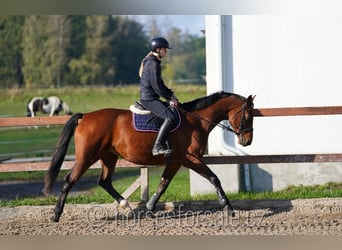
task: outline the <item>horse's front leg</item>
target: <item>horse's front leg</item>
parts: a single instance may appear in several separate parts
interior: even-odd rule
[[[53,107],[52,106],[49,116],[52,117],[53,117],[55,112],[55,108]]]
[[[223,189],[220,181],[216,174],[211,171],[209,167],[200,160],[199,159],[194,157],[195,156],[190,156],[188,162],[183,165],[186,167],[188,167],[208,180],[215,188],[219,198],[219,203],[224,206],[228,205],[229,213],[232,217],[235,217],[235,213],[233,208],[228,198]]]
[[[165,168],[159,185],[156,193],[154,193],[150,199],[146,204],[146,208],[150,211],[153,211],[155,208],[156,204],[162,195],[166,190],[171,181],[175,175],[178,171],[181,165],[179,164],[170,164],[168,163]]]

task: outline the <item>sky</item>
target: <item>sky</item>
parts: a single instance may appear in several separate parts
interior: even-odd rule
[[[205,28],[205,19],[204,15],[139,15],[137,16],[131,16],[143,24],[149,20],[153,19],[152,18],[156,20],[157,22],[161,27],[166,23],[171,27],[175,27],[179,28],[183,31],[187,31],[192,34],[198,35],[202,34],[200,30],[204,30]]]

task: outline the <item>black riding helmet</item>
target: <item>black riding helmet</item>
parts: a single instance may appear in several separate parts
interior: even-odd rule
[[[150,49],[151,51],[156,52],[156,49],[159,48],[164,48],[171,49],[169,45],[169,43],[165,38],[161,37],[155,37],[157,38],[153,38],[150,42]]]

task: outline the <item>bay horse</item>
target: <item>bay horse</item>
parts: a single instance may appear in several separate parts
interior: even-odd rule
[[[228,207],[230,215],[234,216],[233,208],[221,185],[220,180],[202,161],[202,157],[205,152],[210,131],[217,125],[234,132],[238,137],[239,144],[246,146],[251,144],[253,136],[253,96],[246,98],[236,94],[223,92],[218,92],[213,94],[178,105],[182,121],[180,127],[175,131],[169,134],[168,141],[174,153],[169,157],[161,155],[153,156],[151,150],[157,134],[153,133],[139,132],[134,129],[132,122],[132,114],[131,110],[109,108],[83,114],[79,113],[73,115],[66,123],[63,129],[50,165],[44,180],[44,186],[43,193],[46,195],[50,194],[64,159],[71,137],[75,136],[75,164],[65,178],[54,212],[53,221],[58,222],[63,211],[67,195],[72,187],[92,164],[99,160],[103,163],[97,183],[105,190],[123,207],[128,202],[112,187],[112,178],[117,160],[119,156],[131,162],[142,165],[165,165],[161,180],[157,190],[146,204],[148,210],[153,211],[158,200],[165,191],[173,178],[182,165],[196,172],[208,180],[216,189],[220,204]],[[231,127],[227,127],[219,123],[223,120],[228,120]]]
[[[30,99],[27,103],[27,117],[35,117],[37,111],[45,113],[49,113],[50,116],[58,115],[60,111],[64,111],[67,115],[72,115],[72,113],[68,105],[58,97],[56,96],[50,96],[46,98],[40,97],[34,97]]]

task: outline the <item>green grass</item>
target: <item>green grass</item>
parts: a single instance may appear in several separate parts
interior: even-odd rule
[[[37,129],[26,127],[27,128],[14,129],[0,130],[0,159],[9,157],[12,158],[42,157],[47,157],[51,156],[54,150],[61,133],[62,126],[57,126],[44,127],[40,127]],[[74,142],[72,139],[69,147],[68,154],[74,154]]]
[[[99,173],[99,169],[89,169],[82,178],[89,177],[94,177],[94,187],[90,188],[89,192],[85,195],[75,195],[71,194],[68,198],[67,203],[82,204],[94,202],[97,203],[108,203],[113,202],[113,198],[100,187],[96,183],[96,179]],[[185,198],[189,198],[190,191],[189,182],[189,171],[182,167],[173,180],[165,193],[161,199],[161,201],[169,201],[184,200]],[[113,185],[119,193],[123,193],[135,180],[140,174],[140,168],[118,168],[114,174]],[[13,200],[0,200],[0,207],[9,206],[32,205],[41,205],[56,204],[56,197],[52,196],[50,197],[37,197],[17,198]],[[3,178],[6,180],[17,180],[19,175],[21,180],[28,180],[32,181],[35,180],[39,181],[43,180],[45,172],[43,171],[39,171],[35,172],[27,172],[16,175],[12,173],[3,173]],[[149,182],[150,196],[156,191],[164,168],[162,167],[149,168]],[[140,188],[128,199],[131,201],[140,201]],[[62,180],[65,175],[68,172],[64,170],[60,172],[58,180]]]
[[[287,200],[299,199],[322,198],[333,198],[342,197],[342,183],[328,183],[324,185],[305,186],[299,185],[301,186],[290,186],[283,190],[271,192],[272,191],[258,192],[246,192],[232,193],[228,194],[230,199],[235,200],[257,200],[272,199]],[[193,198],[203,200],[211,200],[216,198],[216,194],[211,194],[209,195],[203,195]]]
[[[227,193],[230,200],[254,200],[275,199],[284,200],[302,199],[330,197],[328,198],[342,197],[342,183],[329,183],[324,185],[308,186],[291,186],[283,190],[275,192],[249,192]],[[186,168],[181,168],[160,200],[161,202],[170,201],[205,200],[217,200],[217,194],[202,195],[191,197],[190,194],[189,172]],[[67,202],[69,204],[109,203],[113,202],[113,198],[100,187],[96,185],[96,178],[99,172],[99,169],[91,169],[86,172],[85,177],[94,177],[94,186],[89,191],[89,193],[80,195],[72,194],[68,197]],[[124,192],[128,187],[140,174],[139,168],[118,168],[114,176],[113,185],[120,193]],[[7,207],[27,205],[52,205],[56,204],[57,196],[51,196],[49,197],[37,197],[17,198],[13,200],[0,200],[0,207]],[[156,191],[158,186],[163,169],[163,167],[149,168],[149,191],[150,196]],[[45,172],[40,170],[39,172],[27,172],[25,176],[21,175],[22,180],[26,179],[33,180],[42,180]],[[129,201],[140,201],[140,188],[129,198]],[[6,180],[15,179],[17,178],[7,173]],[[67,171],[61,171],[58,179],[62,179]]]
[[[129,85],[131,86],[107,87],[98,87],[72,88],[72,87],[56,89],[37,89],[33,90],[21,89],[4,89],[0,91],[0,117],[18,117],[26,116],[26,104],[29,99],[35,96],[45,96],[56,95],[66,102],[74,113],[79,112],[90,112],[98,109],[111,107],[122,108],[128,108],[133,103],[139,99],[139,85]],[[206,85],[176,84],[172,86],[172,88],[181,102],[185,102],[206,95]],[[40,114],[39,115],[44,116],[44,114]]]

